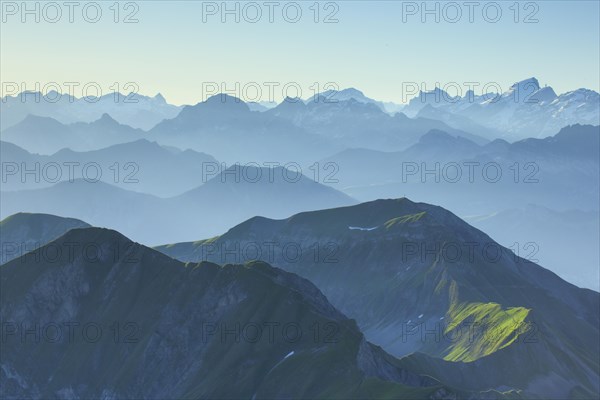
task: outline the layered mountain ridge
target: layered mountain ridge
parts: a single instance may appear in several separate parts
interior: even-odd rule
[[[71,229],[65,235],[43,247],[1,266],[2,304],[0,311],[4,325],[13,328],[4,338],[11,343],[3,353],[0,372],[2,398],[95,397],[176,398],[279,398],[286,397],[321,398],[505,398],[503,394],[488,392],[480,395],[450,388],[431,378],[400,367],[400,362],[366,341],[354,322],[336,310],[311,282],[261,262],[221,266],[208,262],[184,264],[129,240],[115,231],[97,228]],[[23,339],[22,329],[58,329],[67,325],[73,331],[57,339],[45,333],[40,340]],[[46,246],[75,249],[51,260],[44,256]],[[82,333],[81,326],[99,329],[93,334]],[[87,249],[92,243],[96,250],[92,255]],[[36,358],[35,366],[29,363],[30,356]]]
[[[267,243],[279,244],[275,251],[259,253],[259,257],[313,281],[338,309],[356,320],[368,339],[399,357],[415,352],[452,362],[477,362],[493,368],[495,372],[491,388],[509,387],[549,398],[562,398],[578,393],[595,393],[598,364],[594,359],[597,354],[599,296],[597,292],[577,288],[537,265],[521,258],[442,208],[401,199],[370,202],[355,206],[299,214],[284,220],[252,219],[211,240],[162,246],[157,249],[184,261],[226,261],[236,256],[242,262],[248,257],[256,257],[255,246]],[[477,322],[473,341],[449,340],[446,335],[464,333]],[[289,242],[303,251],[300,256],[291,255],[282,249]],[[465,389],[480,388],[481,381],[465,379]],[[557,391],[555,377],[547,371],[561,371],[561,390]],[[444,339],[434,340],[436,330]]]

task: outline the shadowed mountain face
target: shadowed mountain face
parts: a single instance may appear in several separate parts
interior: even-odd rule
[[[162,198],[123,189],[100,181],[90,182],[80,179],[70,182],[62,182],[48,188],[0,193],[2,203],[1,216],[5,217],[18,212],[38,212],[70,216],[84,220],[95,226],[114,228],[146,244],[156,244],[171,241],[191,240],[203,236],[214,236],[247,219],[257,215],[280,218],[302,211],[356,204],[355,200],[344,194],[304,176],[298,171],[293,171],[279,167],[272,169],[238,165],[222,171],[216,171],[204,177],[198,175],[197,180],[208,179],[205,184],[176,197]],[[155,224],[161,229],[150,229]]]
[[[369,340],[397,356],[418,352],[426,354],[405,359],[424,368],[436,368],[434,376],[441,379],[451,376],[456,367],[464,365],[466,371],[477,366],[487,369],[486,379],[481,381],[475,373],[462,379],[462,388],[477,390],[511,388],[547,398],[588,397],[598,394],[599,355],[599,293],[577,288],[537,265],[520,258],[443,208],[402,199],[376,201],[355,206],[298,214],[285,220],[254,218],[229,230],[226,234],[210,240],[162,246],[158,250],[184,261],[242,262],[254,258],[268,261],[308,279],[317,285],[334,305],[356,321]]]
[[[76,219],[59,217],[53,215],[43,214],[37,214],[19,213],[10,216],[0,221],[0,263],[5,263],[58,238],[71,229],[89,227],[90,225],[82,221]]]
[[[402,368],[400,362],[366,341],[354,322],[335,309],[310,281],[260,262],[221,266],[206,262],[185,264],[131,241],[114,231],[96,228],[72,230],[53,242],[0,267],[1,300],[0,313],[3,323],[3,355],[0,364],[0,393],[5,399],[38,398],[399,398],[407,399],[480,398],[478,394],[471,394],[446,387],[433,379]],[[487,393],[484,398],[505,398],[499,394]]]

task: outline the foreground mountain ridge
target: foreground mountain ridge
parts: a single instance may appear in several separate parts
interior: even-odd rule
[[[465,389],[511,388],[545,398],[588,397],[598,393],[599,315],[600,296],[597,292],[578,288],[539,266],[517,256],[443,208],[404,199],[372,201],[354,206],[298,214],[282,221],[255,217],[217,237],[208,240],[157,247],[164,253],[185,261],[225,261],[236,257],[240,261],[256,256],[255,247],[264,243],[293,244],[304,251],[300,257],[290,256],[277,247],[275,252],[260,252],[259,257],[306,278],[316,284],[337,308],[356,321],[369,340],[400,357],[416,352],[424,353],[426,357],[419,360],[430,368],[441,358],[446,361],[433,376],[442,380],[452,375],[454,363],[476,363],[496,372],[483,381],[474,374],[462,381]],[[462,333],[474,322],[478,326],[474,342],[449,340],[445,335]]]
[[[184,264],[129,240],[117,232],[99,228],[70,229],[65,235],[43,247],[1,266],[2,304],[0,311],[4,325],[17,329],[6,335],[11,344],[3,353],[0,372],[2,398],[174,398],[288,398],[404,398],[408,399],[477,398],[496,399],[517,397],[517,392],[505,395],[498,392],[472,393],[450,388],[427,376],[413,373],[400,366],[400,362],[366,341],[354,322],[335,309],[314,285],[304,279],[261,262],[221,266],[208,262]],[[21,329],[66,325],[75,326],[73,335],[23,339]],[[255,328],[266,323],[275,328],[292,325],[305,335],[289,333],[257,336]],[[105,336],[79,336],[79,325],[105,328]],[[47,247],[72,248],[76,249],[51,260],[44,256]],[[82,250],[92,244],[97,249],[95,254]],[[27,362],[32,357],[36,358],[35,366]],[[242,325],[241,335],[234,327]]]

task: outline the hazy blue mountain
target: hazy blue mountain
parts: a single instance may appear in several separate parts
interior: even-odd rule
[[[205,101],[192,106],[185,106],[177,117],[163,121],[149,131],[149,137],[161,143],[204,151],[214,155],[217,159],[226,161],[232,164],[236,162],[244,163],[251,162],[295,162],[302,163],[310,160],[311,155],[324,155],[331,150],[341,148],[339,144],[333,144],[330,140],[313,134],[282,119],[270,118],[267,112],[251,111],[248,105],[238,98],[223,94],[213,96]]]
[[[558,210],[578,209],[587,210],[597,210],[600,203],[598,181],[600,150],[600,130],[599,126],[576,125],[566,127],[554,136],[542,139],[526,139],[512,144],[500,139],[482,146],[464,139],[455,138],[436,130],[423,136],[419,143],[402,152],[381,152],[364,149],[350,149],[322,160],[319,164],[334,163],[338,170],[336,178],[340,181],[333,186],[362,201],[407,195],[421,200],[434,199],[444,206],[462,215],[485,214],[532,203]]]
[[[583,88],[557,95],[550,86],[541,87],[537,79],[532,77],[516,83],[502,94],[475,95],[469,91],[463,97],[450,95],[439,88],[429,92],[422,92],[410,101],[403,111],[409,115],[416,115],[427,106],[441,110],[437,117],[447,122],[452,126],[464,129],[469,126],[462,119],[466,118],[474,123],[485,126],[495,132],[502,132],[502,136],[508,140],[517,140],[529,137],[545,137],[553,134],[568,125],[581,124],[600,125],[600,95],[595,91]],[[436,117],[429,109],[425,114],[430,117]],[[477,133],[488,138],[483,131]]]
[[[150,223],[155,223],[164,228],[166,238],[176,216],[168,216],[170,208],[166,207],[167,200],[150,195],[126,190],[100,181],[96,182],[89,182],[81,179],[71,182],[65,181],[46,188],[5,192],[0,193],[2,205],[0,217],[4,218],[12,214],[20,212],[43,213],[71,217],[86,221],[94,226],[107,227],[118,229],[144,243],[152,243],[152,239],[162,236],[163,232],[147,229]]]
[[[99,149],[120,143],[132,142],[144,137],[144,131],[119,123],[107,114],[103,114],[100,118],[92,122],[78,122],[67,124],[63,124],[52,118],[30,115],[15,125],[4,130],[0,134],[1,139],[17,145],[33,153],[46,154],[52,154],[64,148],[69,148],[76,151],[86,151]]]
[[[345,148],[352,147],[363,147],[368,149],[387,150],[401,150],[417,142],[420,137],[432,129],[444,130],[454,136],[459,136],[468,138],[482,144],[488,141],[475,134],[451,128],[443,122],[431,119],[419,118],[412,119],[401,113],[397,113],[392,116],[380,109],[376,104],[358,101],[353,97],[335,102],[329,101],[326,97],[320,96],[306,103],[295,99],[288,98],[276,107],[263,113],[272,117],[286,119],[295,125],[315,134],[342,142]]]
[[[401,104],[393,102],[383,102],[384,107],[386,112],[391,113],[389,114],[394,114],[398,112],[402,112],[405,106],[405,104]]]
[[[472,90],[467,90],[464,97],[458,96],[453,96],[439,87],[437,87],[432,90],[428,91],[421,90],[414,98],[410,99],[403,109],[404,114],[415,118],[421,110],[431,107],[447,111],[449,113],[455,113],[460,110],[470,107],[474,104],[481,103],[500,95],[495,93],[489,93],[480,95],[476,95]]]
[[[480,144],[488,142],[475,132],[469,132],[453,128],[441,121],[424,118],[409,118],[399,112],[392,116],[375,103],[356,100],[352,94],[361,93],[353,90],[346,99],[333,103],[326,102],[322,96],[305,104],[301,99],[287,99],[277,106],[268,110],[254,111],[240,99],[227,95],[217,95],[193,106],[185,106],[177,116],[163,121],[147,132],[120,124],[107,114],[92,122],[79,122],[66,125],[48,117],[29,116],[1,133],[2,140],[8,141],[35,153],[50,154],[64,148],[79,151],[94,150],[120,143],[129,142],[143,138],[182,148],[189,148],[215,155],[218,159],[230,162],[293,162],[304,164],[349,147],[362,147],[379,150],[401,150],[417,142],[420,137],[432,129],[444,130],[453,136],[465,137]]]
[[[298,214],[284,220],[253,218],[210,240],[161,246],[158,250],[183,261],[242,262],[248,258],[263,259],[306,278],[319,287],[335,307],[356,321],[368,339],[411,365],[434,369],[433,377],[460,376],[459,388],[475,390],[498,388],[523,390],[526,398],[533,396],[558,399],[597,396],[599,392],[599,293],[573,286],[549,271],[514,254],[443,208],[400,199],[375,201],[354,206]],[[304,252],[288,254],[283,247],[292,242]],[[457,372],[478,371],[464,375]]]
[[[566,126],[553,136],[542,139],[529,138],[513,143],[512,148],[523,154],[530,154],[540,152],[545,156],[550,157],[568,158],[573,159],[577,157],[594,161],[598,161],[600,150],[600,130],[599,126],[575,124],[577,125]]]
[[[71,229],[90,227],[90,225],[77,219],[60,217],[52,215],[44,214],[17,213],[6,218],[0,221],[0,264],[5,263],[27,252],[32,251],[58,238]]]
[[[467,139],[453,136],[443,131],[437,130],[431,130],[422,136],[417,143],[403,151],[387,152],[361,148],[350,148],[319,161],[322,166],[332,162],[337,168],[336,178],[340,181],[331,185],[341,190],[357,193],[359,199],[371,200],[371,191],[377,191],[381,185],[394,185],[392,189],[388,189],[388,193],[384,193],[380,198],[391,197],[397,193],[391,191],[402,190],[406,192],[410,190],[409,183],[414,183],[415,179],[421,182],[421,167],[435,169],[435,163],[459,162],[464,159],[469,159],[482,151],[482,147]],[[436,176],[430,176],[431,181],[435,180]],[[414,165],[416,170],[411,172]]]
[[[327,90],[310,97],[303,102],[307,103],[314,101],[318,101],[323,98],[330,102],[345,101],[352,99],[362,103],[367,103],[374,104],[383,111],[392,114],[402,111],[404,105],[392,102],[385,102],[376,100],[365,96],[363,92],[355,88],[348,88],[340,90]]]
[[[543,265],[567,280],[580,286],[597,289],[597,234],[578,234],[575,221],[581,221],[581,232],[591,232],[600,230],[600,221],[597,214],[600,201],[599,170],[600,134],[599,127],[576,125],[562,129],[556,136],[540,139],[528,139],[511,144],[500,139],[481,147],[464,139],[459,140],[441,132],[432,132],[424,136],[418,144],[403,152],[380,152],[363,149],[347,150],[324,160],[319,164],[336,163],[338,183],[331,185],[361,201],[407,196],[420,201],[434,201],[471,222],[482,218],[482,225],[475,224],[501,243],[510,247],[517,242],[522,254],[530,254],[537,245],[536,257]],[[516,214],[512,210],[521,210],[526,204],[535,204],[543,209],[551,209],[549,220],[556,223],[545,223],[539,213],[520,212]],[[567,262],[574,254],[564,249],[576,249],[579,262],[576,267]],[[484,166],[492,167],[484,174]],[[501,172],[500,178],[496,179],[497,170]],[[566,230],[561,229],[561,219]]]
[[[255,111],[262,112],[267,110],[270,109],[257,102],[248,102],[246,103],[251,111]]]
[[[21,340],[17,334],[4,337],[10,343],[3,351],[0,373],[0,392],[3,398],[240,398],[413,398],[480,398],[476,395],[452,389],[427,376],[416,374],[400,367],[400,362],[365,340],[355,323],[334,308],[317,288],[307,280],[260,262],[221,266],[211,263],[185,264],[131,241],[117,232],[103,228],[73,229],[43,248],[1,266],[1,315],[4,326],[23,328],[32,326],[44,330],[51,324],[61,330],[68,324],[73,333],[52,341]],[[72,248],[49,262],[44,255],[50,248]],[[101,334],[87,334],[90,324],[103,330]],[[484,398],[505,398],[500,394],[487,393]],[[83,250],[92,247],[96,253]]]
[[[174,198],[168,199],[170,207],[179,218],[179,226],[186,227],[186,236],[191,239],[198,238],[195,232],[204,231],[214,235],[220,234],[240,222],[257,215],[275,218],[284,218],[292,214],[306,210],[314,210],[356,204],[356,200],[336,190],[297,173],[281,167],[273,168],[260,168],[236,165],[231,167],[208,180],[205,184]],[[182,210],[187,211],[183,215]]]
[[[517,140],[529,137],[545,137],[553,134],[565,126],[576,124],[600,125],[600,95],[595,91],[582,88],[557,95],[550,86],[541,87],[538,80],[532,77],[516,83],[503,93],[490,93],[478,95],[469,90],[462,96],[453,96],[438,88],[420,93],[404,105],[381,101],[367,97],[359,89],[349,88],[338,91],[329,90],[315,95],[305,101],[297,100],[304,103],[323,106],[323,100],[330,99],[329,104],[353,102],[375,106],[380,112],[392,114],[401,112],[410,117],[432,119],[445,124],[427,126],[425,130],[434,129],[455,129],[463,135],[468,133],[491,140],[497,137],[503,137],[510,140]],[[44,100],[36,101],[35,93],[28,92],[23,103],[20,95],[3,97],[2,130],[15,125],[30,114],[49,117],[66,124],[77,122],[93,122],[107,113],[121,123],[148,130],[163,120],[176,119],[180,111],[185,108],[197,110],[199,105],[211,100],[192,106],[175,106],[170,104],[159,94],[154,97],[138,95],[132,96],[108,94],[92,101],[62,95],[59,101],[53,102]],[[224,130],[230,135],[239,139],[239,127],[234,123],[225,123],[219,116],[220,112],[215,115],[219,123],[214,127],[215,120],[196,128],[184,123],[185,130],[196,130],[210,137],[208,130]],[[263,112],[276,107],[274,102],[252,102],[247,104],[249,111]],[[277,126],[248,126],[252,130],[263,129],[263,133],[271,129],[290,130],[279,122],[270,122]],[[364,143],[352,143],[350,147],[364,147]],[[308,133],[318,133],[313,125]],[[404,128],[410,136],[412,126]],[[58,94],[50,93],[47,98],[53,98]],[[361,125],[355,129],[360,131],[366,125]],[[228,95],[216,95],[222,100]],[[414,137],[409,137],[407,141],[414,142]],[[385,125],[377,128],[385,131]],[[386,125],[387,123],[381,120],[380,124]]]
[[[45,96],[38,92],[27,92],[13,96],[6,96],[0,99],[2,103],[1,126],[2,130],[15,125],[23,120],[30,114],[52,118],[64,124],[70,124],[76,122],[92,122],[102,117],[103,114],[109,114],[119,122],[136,128],[149,129],[164,119],[174,118],[182,108],[168,103],[160,93],[153,97],[136,94],[129,94],[111,93],[100,97],[80,98],[52,91]]]
[[[262,112],[277,106],[278,103],[273,101],[261,101],[257,102],[248,102],[246,103],[252,112],[253,111],[257,111]]]
[[[14,173],[7,174],[2,186],[4,191],[8,191],[48,187],[60,181],[79,179],[100,180],[129,190],[151,194],[161,197],[175,196],[202,184],[203,171],[210,170],[220,165],[211,155],[190,150],[183,151],[177,148],[162,146],[143,138],[133,142],[114,145],[103,149],[81,152],[63,149],[49,156],[32,154],[10,143],[2,142],[0,146],[0,152],[4,163],[11,163],[15,169]],[[23,173],[27,170],[35,170],[36,164],[40,166],[38,175]],[[98,178],[97,171],[101,171]]]
[[[451,128],[443,122],[431,119],[411,119],[400,113],[391,116],[374,104],[358,101],[353,97],[333,103],[325,102],[325,98],[319,96],[320,101],[310,101],[306,104],[300,99],[288,98],[275,107],[265,111],[252,111],[248,105],[239,99],[228,95],[216,95],[197,105],[185,107],[176,118],[163,121],[149,132],[149,137],[163,144],[194,148],[214,155],[218,159],[233,162],[255,162],[270,161],[307,163],[348,147],[363,147],[380,150],[385,149],[400,150],[416,143],[421,136],[432,129],[442,129],[455,136],[463,136],[482,144],[488,141],[475,134]]]
[[[564,279],[580,287],[585,287],[600,291],[600,279],[598,267],[600,263],[599,248],[593,244],[600,243],[600,216],[598,211],[582,211],[578,210],[562,211],[556,211],[540,206],[530,204],[522,208],[505,210],[490,214],[466,217],[466,221],[487,233],[500,243],[516,252],[522,257],[540,264],[556,273]]]
[[[355,204],[355,200],[336,190],[283,168],[258,168],[251,166],[235,166],[217,174],[201,186],[175,197],[163,198],[123,189],[100,181],[90,182],[80,179],[70,182],[62,182],[47,188],[0,193],[2,204],[0,216],[5,217],[18,212],[34,212],[68,216],[84,220],[93,225],[116,229],[143,243],[156,244],[174,240],[180,241],[221,234],[232,226],[257,215],[275,218],[281,218],[305,210],[311,210]],[[148,229],[153,225],[160,226],[160,229]]]
[[[0,141],[0,155],[3,162],[15,162],[19,163],[23,162],[28,163],[38,159],[39,155],[33,154],[22,148],[9,142]],[[9,182],[3,182],[3,187]]]
[[[384,103],[365,96],[363,92],[354,88],[348,88],[340,90],[327,90],[317,94],[303,101],[307,104],[311,102],[316,102],[321,101],[332,102],[347,101],[351,99],[355,100],[358,102],[366,104],[373,104],[383,111],[387,111]]]
[[[427,104],[419,110],[415,117],[418,118],[424,118],[443,121],[444,123],[453,128],[469,132],[477,132],[479,136],[492,140],[503,136],[502,132],[492,127],[484,126],[473,121],[469,118],[459,114],[454,114],[440,107],[435,107],[430,104]]]

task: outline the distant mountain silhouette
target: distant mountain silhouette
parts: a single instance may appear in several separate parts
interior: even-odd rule
[[[440,89],[421,93],[410,101],[402,111],[412,116],[419,115],[439,119],[458,129],[476,129],[480,125],[487,127],[485,131],[478,130],[476,133],[489,139],[500,137],[510,140],[517,140],[529,137],[543,137],[551,135],[568,125],[583,124],[600,125],[600,95],[595,91],[583,88],[557,95],[551,87],[541,87],[537,79],[532,77],[516,83],[505,92],[497,94],[491,93],[476,95],[468,91],[464,97],[452,96]]]
[[[160,93],[153,97],[136,94],[111,93],[98,98],[79,98],[65,94],[60,94],[54,90],[44,95],[38,92],[26,92],[2,98],[1,125],[2,130],[17,124],[31,114],[51,118],[66,124],[77,122],[92,122],[98,119],[104,114],[109,114],[121,123],[146,130],[152,127],[162,120],[176,116],[181,107],[166,103],[165,99]]]
[[[6,218],[0,221],[0,264],[2,264],[45,245],[61,236],[70,229],[90,227],[90,225],[77,219],[60,217],[52,215],[44,214],[17,213]]]
[[[47,188],[0,193],[2,203],[1,216],[5,217],[18,212],[34,212],[68,216],[81,219],[93,225],[117,229],[145,244],[157,244],[173,240],[190,240],[201,235],[211,236],[222,233],[232,226],[256,215],[261,215],[276,218],[282,218],[301,211],[355,204],[355,199],[297,173],[283,168],[268,169],[251,166],[235,166],[219,173],[197,188],[175,197],[163,198],[127,190],[99,181],[91,182],[81,179],[70,182],[62,182]],[[149,229],[149,223],[160,227],[160,229]]]
[[[97,150],[77,152],[69,149],[63,149],[49,156],[33,154],[10,143],[2,142],[0,148],[2,159],[4,163],[13,163],[15,170],[6,176],[2,186],[4,191],[9,191],[47,187],[61,181],[86,178],[96,179],[96,169],[100,169],[99,180],[129,190],[151,194],[161,197],[169,197],[177,195],[196,187],[202,183],[202,177],[206,170],[211,170],[220,165],[211,155],[190,150],[183,151],[176,148],[163,146],[145,139],[139,139],[133,142],[117,144]],[[37,180],[35,175],[23,175],[24,170],[34,170],[36,163],[40,166]],[[84,173],[85,166],[93,164],[97,166]]]
[[[103,114],[100,118],[92,122],[79,122],[68,124],[63,124],[49,117],[44,117],[29,115],[23,120],[15,125],[1,132],[0,137],[4,141],[13,143],[33,153],[46,154],[52,154],[64,148],[69,148],[76,151],[83,151],[96,150],[116,144],[129,142],[141,139],[144,135],[144,131],[132,128],[127,125],[120,124],[107,114]]]

